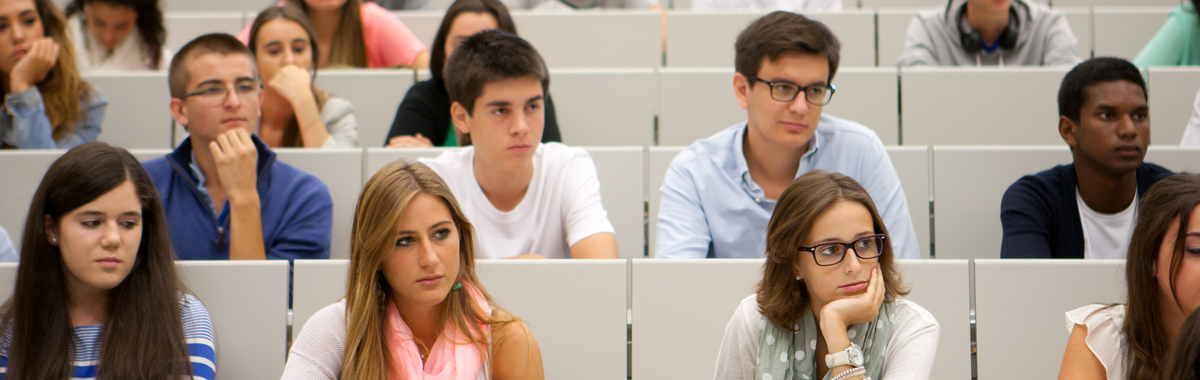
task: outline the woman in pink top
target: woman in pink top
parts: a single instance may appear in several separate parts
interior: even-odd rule
[[[303,8],[317,31],[317,43],[320,53],[318,67],[388,68],[405,66],[421,69],[428,68],[429,54],[426,48],[409,29],[387,10],[374,3],[357,0],[285,0],[278,3],[290,2]],[[249,26],[238,37],[245,44],[249,39]]]

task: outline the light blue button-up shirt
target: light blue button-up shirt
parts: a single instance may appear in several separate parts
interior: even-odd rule
[[[766,228],[777,201],[767,199],[763,190],[751,178],[742,148],[747,124],[743,122],[695,143],[680,153],[670,164],[661,191],[655,256],[661,258],[764,258],[766,246]],[[796,177],[815,169],[841,173],[858,181],[869,193],[888,230],[895,257],[903,259],[920,258],[920,251],[900,181],[882,143],[874,131],[860,124],[828,115],[822,115],[808,151],[802,156]]]

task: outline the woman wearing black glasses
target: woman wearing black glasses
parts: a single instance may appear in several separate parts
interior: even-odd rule
[[[727,326],[717,364],[717,379],[815,379],[846,380],[891,378],[912,379],[929,378],[941,329],[934,317],[919,305],[897,297],[908,294],[896,266],[886,227],[866,190],[852,179],[841,174],[815,170],[798,178],[782,193],[767,228],[767,246],[763,280],[757,285],[757,294],[743,300]]]

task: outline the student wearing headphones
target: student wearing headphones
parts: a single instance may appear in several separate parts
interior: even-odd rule
[[[950,0],[944,8],[918,13],[910,24],[905,44],[905,51],[897,65],[903,67],[923,65],[950,66],[1032,65],[1037,66],[1074,65],[1081,61],[1077,53],[1077,42],[1063,14],[1044,5],[1025,0]]]

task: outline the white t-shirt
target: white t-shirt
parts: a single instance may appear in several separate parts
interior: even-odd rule
[[[1131,203],[1126,209],[1114,214],[1105,214],[1097,212],[1089,207],[1084,201],[1077,190],[1076,197],[1079,210],[1084,240],[1084,259],[1125,259],[1135,224],[1137,209],[1138,197],[1135,192],[1135,197]]]
[[[843,10],[842,0],[692,0],[692,11],[699,12],[740,11],[756,11],[767,12],[779,10],[799,13],[806,12],[838,12]]]
[[[886,346],[885,363],[880,380],[889,379],[926,379],[930,377],[940,335],[940,327],[937,321],[925,308],[905,299],[900,299],[895,302],[893,333]],[[716,379],[729,380],[755,380],[760,332],[767,320],[759,312],[755,295],[751,295],[741,302],[726,328],[717,360]]]
[[[534,253],[549,258],[570,258],[570,247],[579,241],[594,234],[614,231],[601,201],[600,184],[593,160],[584,150],[557,143],[538,144],[532,160],[535,169],[525,196],[515,208],[507,212],[498,210],[485,196],[476,179],[474,172],[474,147],[445,152],[435,159],[421,159],[445,181],[468,219],[474,225],[476,237],[476,259],[499,259]]]
[[[1102,364],[1105,368],[1107,380],[1122,380],[1125,372],[1123,359],[1126,348],[1121,330],[1125,315],[1125,305],[1118,305],[1111,307],[1099,304],[1091,304],[1066,313],[1066,325],[1068,333],[1072,332],[1075,325],[1082,325],[1086,327],[1088,332],[1085,342],[1089,349]]]

